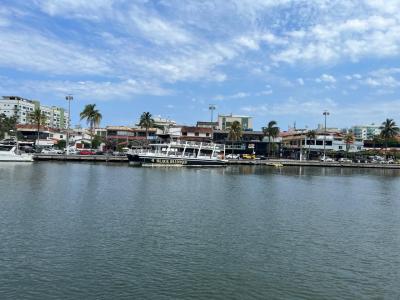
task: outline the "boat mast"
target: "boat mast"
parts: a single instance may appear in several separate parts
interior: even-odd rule
[[[201,142],[199,147],[198,152],[196,157],[199,157],[202,146],[202,142]]]

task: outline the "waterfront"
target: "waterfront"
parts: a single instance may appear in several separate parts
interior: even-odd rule
[[[213,169],[162,168],[158,169],[131,168],[124,164],[40,163],[30,164],[0,164],[0,299],[128,299],[228,299],[345,299],[378,298],[396,299],[400,297],[400,256],[400,170],[382,170],[294,167],[275,168],[271,167],[241,166]]]

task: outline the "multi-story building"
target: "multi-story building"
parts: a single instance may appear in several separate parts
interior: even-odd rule
[[[221,130],[225,130],[229,129],[232,123],[236,121],[238,121],[241,125],[243,130],[246,131],[252,131],[253,129],[253,124],[252,117],[246,116],[235,115],[229,114],[231,115],[218,115],[218,129]]]
[[[356,125],[351,128],[353,133],[356,138],[364,140],[372,140],[375,136],[380,135],[381,131],[380,126],[378,125],[373,124],[369,125]]]
[[[53,106],[49,106],[41,105],[39,101],[26,99],[18,96],[2,96],[0,99],[0,114],[4,114],[8,117],[17,116],[17,123],[22,125],[30,123],[30,114],[34,111],[36,107],[39,107],[46,116],[47,118],[46,126],[54,128],[63,129],[68,128],[69,117],[67,112],[62,108]]]
[[[22,124],[27,124],[29,121],[29,116],[34,110],[37,104],[37,102],[20,97],[16,96],[2,96],[0,99],[0,114],[4,114],[8,117],[17,117],[17,123]]]
[[[317,130],[315,139],[311,139],[307,138],[307,130],[295,131],[283,132],[280,134],[282,138],[282,146],[287,155],[291,156],[292,158],[296,158],[304,151],[309,151],[315,156],[323,155],[324,147],[326,152],[346,152],[347,150],[350,152],[358,152],[364,150],[364,144],[362,139],[356,138],[354,140],[351,144],[346,144],[344,138],[344,134],[336,131],[323,131]]]
[[[53,128],[67,129],[68,127],[68,113],[64,109],[59,107],[51,106],[40,105],[40,108],[42,112],[46,115],[47,119],[46,125]]]

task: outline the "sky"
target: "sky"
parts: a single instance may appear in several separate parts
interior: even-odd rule
[[[0,0],[0,94],[21,96],[30,99],[38,99],[44,104],[66,107],[65,94],[71,94],[75,97],[71,104],[72,124],[79,124],[79,113],[85,105],[95,103],[103,116],[102,125],[133,125],[143,111],[147,111],[176,121],[180,124],[195,124],[197,120],[210,121],[209,103],[217,106],[214,115],[232,113],[254,117],[254,128],[259,129],[271,120],[276,120],[283,131],[295,123],[297,128],[314,128],[323,121],[323,110],[329,110],[328,127],[347,127],[360,124],[378,124],[389,117],[400,123],[400,1],[394,0],[132,0]]]

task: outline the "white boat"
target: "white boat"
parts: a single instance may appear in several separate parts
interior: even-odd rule
[[[17,146],[11,145],[0,145],[0,162],[32,162],[34,157],[30,154],[23,153],[17,149]]]
[[[212,143],[203,143],[187,141],[183,142],[177,141],[177,142],[149,144],[148,146],[140,149],[133,149],[127,152],[127,156],[130,164],[140,166],[193,166],[197,167],[202,166],[225,166],[228,161],[224,159],[225,153],[225,147],[226,146]]]

